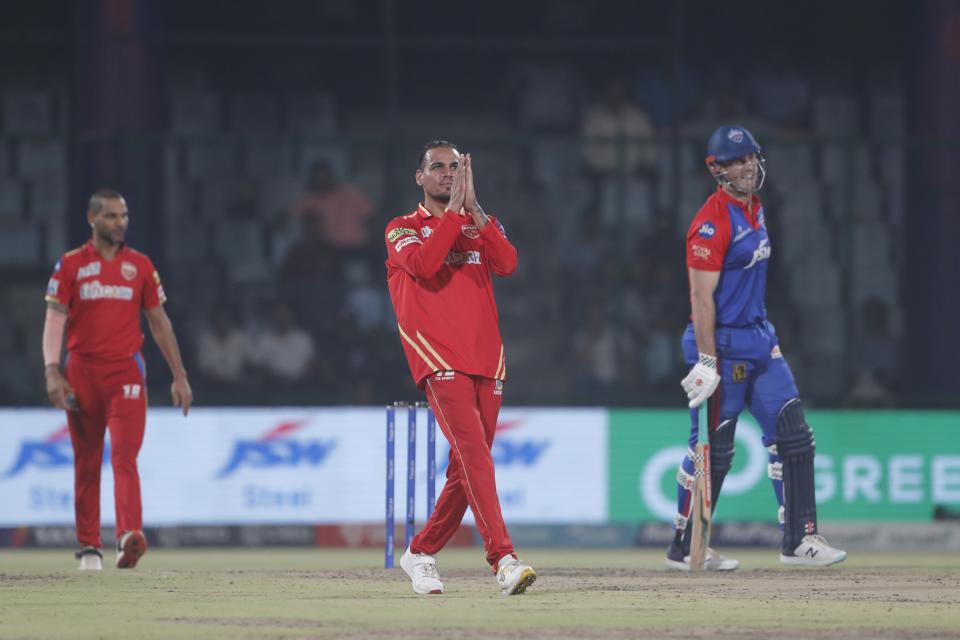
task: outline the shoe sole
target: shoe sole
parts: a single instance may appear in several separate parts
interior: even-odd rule
[[[826,562],[813,560],[803,557],[780,555],[780,561],[782,564],[795,566],[828,566],[842,562],[847,558],[846,552],[844,554],[836,558]]]
[[[535,572],[532,568],[529,567],[524,569],[516,585],[514,585],[511,589],[502,591],[504,596],[522,595],[536,580],[537,576]]]
[[[147,543],[143,533],[138,531],[131,534],[123,545],[121,554],[117,557],[117,568],[123,569],[134,568],[137,564],[140,558],[146,553]]]
[[[669,558],[665,560],[665,569],[673,571],[690,572],[691,570],[688,564],[684,562],[673,560]],[[737,570],[739,567],[739,562],[735,562],[732,566],[725,566],[705,567],[704,571],[721,572],[728,572]]]

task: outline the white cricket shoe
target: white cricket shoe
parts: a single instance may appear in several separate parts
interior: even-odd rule
[[[708,571],[733,571],[739,568],[740,564],[738,560],[725,557],[711,548],[708,548],[706,560],[704,564],[704,569]],[[690,565],[690,556],[686,555],[682,561],[672,559],[668,556],[665,562],[666,569],[688,572],[691,570]]]
[[[76,552],[75,556],[80,562],[78,569],[84,571],[102,571],[102,554],[100,550],[92,546],[84,546],[80,551]]]
[[[501,589],[502,594],[506,596],[523,594],[535,581],[537,577],[536,573],[532,567],[520,561],[512,555],[507,555],[499,560],[496,576],[496,580]]]
[[[443,587],[436,569],[436,557],[426,554],[412,554],[408,547],[400,560],[401,567],[411,579],[413,589],[418,595],[443,594]]]
[[[825,538],[818,534],[804,536],[799,546],[794,551],[793,555],[780,554],[780,562],[789,565],[822,566],[826,566],[841,562],[846,559],[847,553],[843,550],[831,547]]]

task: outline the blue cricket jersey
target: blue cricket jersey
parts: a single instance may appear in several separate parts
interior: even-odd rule
[[[766,319],[765,298],[766,277],[771,250],[768,234],[765,227],[763,208],[759,198],[754,194],[749,207],[731,197],[718,187],[717,191],[709,197],[695,217],[687,233],[687,267],[693,269],[721,272],[719,282],[714,294],[717,327],[742,327],[760,324]]]

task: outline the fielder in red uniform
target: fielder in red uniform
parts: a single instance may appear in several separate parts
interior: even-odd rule
[[[149,258],[123,243],[129,220],[126,202],[118,192],[101,188],[90,199],[87,215],[92,231],[92,239],[79,248],[69,251],[58,261],[48,285],[43,344],[47,392],[53,405],[66,410],[74,455],[75,479],[75,512],[81,569],[101,570],[100,499],[100,475],[106,428],[110,431],[112,465],[115,479],[116,530],[118,543],[117,568],[133,568],[148,546],[142,530],[142,514],[137,459],[144,435],[147,400],[144,360],[139,352],[143,342],[139,312],[143,309],[153,336],[173,373],[172,396],[174,406],[181,406],[185,417],[193,400],[172,325],[162,306],[165,298],[159,275]],[[67,336],[66,376],[61,373],[60,363],[65,325]]]
[[[470,154],[461,155],[455,145],[442,140],[426,144],[415,175],[417,184],[423,189],[423,201],[414,212],[393,219],[385,229],[387,279],[401,339],[414,381],[423,391],[451,448],[446,482],[432,515],[399,562],[411,579],[414,591],[420,594],[443,593],[435,556],[457,531],[467,507],[471,509],[484,544],[487,562],[491,565],[504,595],[522,594],[537,578],[533,568],[518,560],[501,513],[491,452],[500,407],[507,367],[490,273],[505,277],[515,272],[518,252],[509,241],[500,222],[486,215],[476,201]]]

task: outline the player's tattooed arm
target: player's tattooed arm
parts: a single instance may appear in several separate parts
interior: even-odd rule
[[[479,231],[489,222],[489,218],[483,210],[478,201],[476,195],[472,165],[472,158],[471,154],[464,154],[460,171],[465,172],[465,185],[464,210],[471,215]]]

